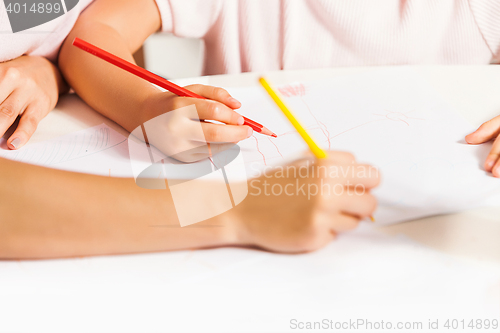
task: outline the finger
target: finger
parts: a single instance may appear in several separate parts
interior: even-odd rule
[[[183,105],[190,105],[194,104],[196,108],[198,115],[199,119],[204,120],[213,120],[233,125],[243,125],[245,119],[239,114],[227,106],[216,101],[187,98],[182,98],[180,103]]]
[[[338,201],[333,206],[340,206],[340,210],[342,213],[363,219],[367,218],[373,215],[377,205],[377,202],[374,196],[367,193],[359,194],[363,192],[356,192],[352,189],[346,188],[345,194],[337,199]]]
[[[354,155],[348,152],[338,151],[327,151],[328,158],[324,159],[318,160],[319,163],[328,164],[336,164],[340,163],[345,164],[355,163],[355,159]]]
[[[233,147],[237,144],[233,143],[209,143],[207,144],[209,151],[209,153],[211,157],[215,157],[216,160],[219,160],[220,158],[225,159],[224,156],[217,155]]]
[[[20,75],[19,71],[15,68],[9,68],[5,73],[0,79],[0,103],[1,103],[14,91],[17,86],[17,82],[19,79]]]
[[[213,157],[212,162],[218,167],[224,166],[220,162],[220,158],[218,158],[218,154],[222,153],[224,151],[234,147],[234,143],[225,143],[221,144],[210,144],[202,146],[195,146],[195,147],[185,151],[180,151],[168,156],[180,161],[189,163],[198,161],[203,160],[207,158]],[[223,163],[226,159],[222,159]]]
[[[486,160],[485,165],[485,170],[488,172],[492,172],[494,176],[499,177],[500,177],[500,135],[495,141],[491,150]]]
[[[14,122],[19,114],[20,114],[24,111],[25,105],[24,99],[15,91],[4,100],[0,105],[0,135],[1,137]]]
[[[499,159],[492,169],[492,173],[494,177],[500,178],[500,161]]]
[[[186,87],[187,89],[192,91],[198,94],[211,100],[217,101],[222,103],[233,109],[237,109],[241,107],[241,103],[230,95],[225,89],[217,87],[205,85],[191,85]]]
[[[500,116],[486,122],[479,127],[476,131],[466,136],[466,141],[470,144],[479,144],[487,142],[499,136],[500,134]]]
[[[327,167],[342,164],[348,165],[356,163],[354,155],[348,152],[336,151],[327,151],[328,158],[324,159],[316,159],[310,150],[302,151],[302,156],[295,160],[289,164],[297,167],[307,165],[318,165]]]
[[[351,215],[341,214],[340,214],[331,219],[330,223],[331,225],[331,230],[332,230],[337,233],[355,229],[356,228],[357,228],[360,222],[359,218]]]
[[[207,123],[200,123],[203,134],[200,138],[200,133],[194,133],[195,135],[189,139],[196,141],[212,143],[235,143],[245,139],[249,137],[253,134],[253,130],[248,126],[242,126],[226,125]]]
[[[228,124],[237,125],[243,125],[244,119],[241,115],[230,108],[218,102],[212,101],[203,100],[199,100],[197,104],[197,108],[198,114],[201,119],[208,120],[213,120],[221,122]]]
[[[17,128],[7,141],[8,147],[11,149],[18,149],[25,145],[29,140],[35,131],[42,117],[36,104],[32,104],[27,107],[25,111],[20,118]]]
[[[378,168],[370,165],[360,164],[334,164],[327,166],[323,165],[316,168],[317,172],[313,174],[317,177],[322,177],[326,180],[322,184],[328,184],[331,186],[343,185],[349,187],[359,187],[368,190],[373,188],[379,185],[381,177]]]

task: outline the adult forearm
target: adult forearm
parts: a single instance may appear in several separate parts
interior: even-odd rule
[[[149,190],[138,187],[132,179],[121,179],[88,175],[59,171],[0,159],[2,174],[0,185],[0,258],[45,258],[161,251],[232,244],[232,228],[223,215],[189,227],[180,228],[169,190]]]

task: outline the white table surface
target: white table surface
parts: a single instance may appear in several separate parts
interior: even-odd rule
[[[379,227],[381,231],[390,234],[402,233],[422,244],[449,254],[494,262],[500,264],[500,202],[499,207],[478,209],[458,214],[432,217],[390,226]],[[415,66],[416,71],[424,76],[440,94],[476,127],[495,116],[500,115],[500,66]],[[54,111],[49,114],[41,123],[30,143],[33,143],[105,123],[122,133],[127,134],[124,129],[82,104],[77,108],[67,108],[68,100],[78,98],[75,96],[67,96],[62,99]],[[266,73],[267,77],[276,85],[292,81],[326,78],[351,74],[380,68],[382,67],[359,67],[357,68],[339,68],[312,70],[286,71]],[[246,73],[235,75],[223,75],[177,80],[178,84],[184,85],[198,83],[227,87],[234,87],[255,85],[261,73]]]

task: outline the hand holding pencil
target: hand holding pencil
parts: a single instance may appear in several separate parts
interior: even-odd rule
[[[314,140],[309,134],[285,103],[279,93],[273,89],[267,80],[263,77],[259,78],[259,82],[286,117],[290,122],[297,132],[307,144],[310,150],[319,161],[323,160],[328,159],[328,155]],[[365,190],[367,184],[371,184],[369,179],[368,183],[364,183],[360,178],[359,180],[357,180],[361,183],[355,185],[361,185]],[[373,223],[375,220],[372,215],[368,215],[370,219]],[[354,157],[351,156],[352,162],[354,167]],[[358,214],[360,217],[364,216]],[[365,167],[371,168],[368,166],[364,166]],[[369,178],[374,178],[370,176]],[[377,177],[378,179],[378,172]]]
[[[157,75],[78,38],[74,39],[73,45],[131,74],[130,78],[139,77],[169,91],[164,93],[160,92],[149,97],[144,103],[143,110],[138,111],[137,119],[141,119],[136,126],[154,118],[171,113],[168,117],[162,117],[162,121],[155,124],[154,136],[148,137],[148,141],[153,144],[164,153],[183,162],[194,162],[208,157],[231,146],[236,143],[249,137],[255,132],[276,137],[274,133],[262,125],[233,111],[241,107],[241,103],[235,99],[225,89],[204,85],[194,85],[186,87],[181,87]],[[180,110],[193,104],[196,108],[197,114],[187,113]],[[211,122],[217,120],[218,124]],[[127,130],[133,131],[134,127]]]

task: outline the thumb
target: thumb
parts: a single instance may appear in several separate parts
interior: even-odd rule
[[[479,127],[476,131],[466,136],[467,143],[472,144],[481,144],[489,141],[494,139],[500,135],[500,116],[486,122]]]

